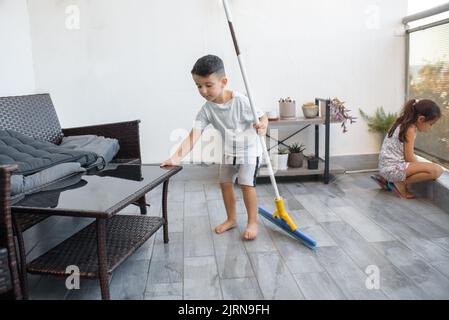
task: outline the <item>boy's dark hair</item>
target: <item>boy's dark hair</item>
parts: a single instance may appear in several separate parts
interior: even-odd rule
[[[208,76],[215,73],[221,76],[225,76],[225,71],[223,61],[218,57],[214,55],[207,55],[197,60],[191,72],[192,74],[200,76]]]
[[[441,117],[441,109],[434,101],[426,99],[422,100],[412,99],[406,103],[402,111],[400,116],[393,125],[388,134],[388,137],[392,137],[397,127],[401,126],[399,134],[399,139],[402,143],[406,142],[406,133],[409,127],[416,122],[419,116],[424,116],[426,121],[433,121]]]

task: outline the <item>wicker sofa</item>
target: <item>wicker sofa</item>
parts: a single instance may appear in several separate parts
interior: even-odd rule
[[[34,138],[59,144],[63,136],[95,135],[118,139],[120,150],[113,160],[114,163],[129,164],[136,164],[141,162],[139,131],[139,120],[82,127],[62,129],[56,112],[49,94],[36,94],[22,96],[0,97],[0,130],[12,130]],[[21,293],[17,291],[15,277],[11,277],[14,292],[13,296],[17,298],[27,298],[26,264],[25,249],[22,232],[45,220],[48,216],[28,214],[21,214],[12,217],[13,226],[16,231],[19,248],[19,258],[18,269],[21,279]],[[14,241],[10,241],[12,229],[11,223],[9,206],[7,180],[15,167],[1,167],[1,194],[0,198],[1,222],[1,237],[0,248],[6,248],[10,259],[7,265],[13,265],[9,269],[12,274],[16,268],[15,262]],[[146,214],[146,202],[144,197],[137,201],[142,214]],[[11,289],[11,284],[7,287]]]

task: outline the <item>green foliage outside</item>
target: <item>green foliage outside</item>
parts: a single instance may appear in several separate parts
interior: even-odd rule
[[[386,114],[383,107],[378,108],[373,116],[370,116],[360,109],[359,110],[362,118],[366,121],[369,128],[369,131],[384,134],[386,134],[394,123],[398,116],[398,113],[390,113]]]

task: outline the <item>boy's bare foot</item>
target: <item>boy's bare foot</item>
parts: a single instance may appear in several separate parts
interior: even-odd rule
[[[246,229],[243,234],[243,238],[246,240],[254,240],[257,236],[258,231],[258,227],[257,223],[251,223],[249,224],[248,224]]]
[[[219,225],[215,228],[215,232],[218,234],[221,234],[236,227],[237,225],[235,220],[230,220],[228,219],[223,223]]]

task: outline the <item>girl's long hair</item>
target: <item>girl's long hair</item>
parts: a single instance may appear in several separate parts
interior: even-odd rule
[[[424,116],[426,122],[441,118],[441,111],[439,107],[436,103],[431,100],[422,100],[412,99],[405,104],[402,111],[400,116],[393,125],[388,133],[388,137],[391,138],[398,126],[400,126],[399,139],[402,143],[406,142],[406,134],[409,127],[417,122],[419,116]]]

